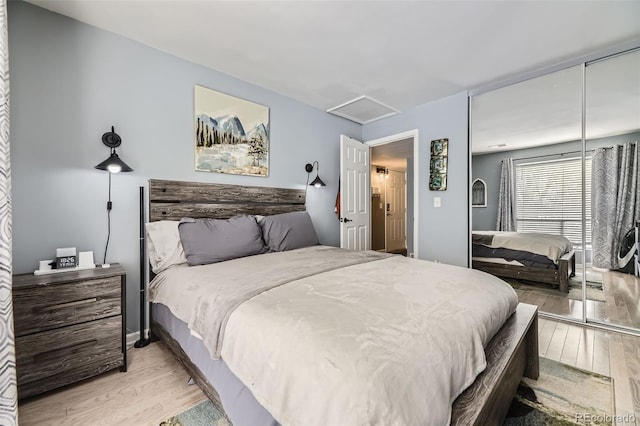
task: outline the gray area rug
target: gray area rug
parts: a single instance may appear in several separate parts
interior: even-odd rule
[[[503,426],[542,425],[611,425],[614,411],[613,383],[611,378],[579,369],[551,360],[540,358],[540,376],[537,381],[525,378],[521,381],[517,394],[512,403]]]
[[[558,297],[562,297],[577,300],[582,300],[582,285],[581,276],[577,276],[569,279],[569,293],[561,293],[557,288],[553,288],[550,284],[541,283],[537,283],[509,278],[501,278],[508,283],[515,289],[521,291],[527,291],[538,292]],[[598,274],[587,274],[587,299],[602,302],[606,301],[602,283],[602,279],[598,280]]]

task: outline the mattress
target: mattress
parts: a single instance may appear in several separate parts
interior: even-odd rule
[[[557,265],[560,258],[572,249],[572,243],[566,238],[559,235],[536,233],[490,231],[472,231],[473,257],[491,257],[504,258],[508,260],[517,260],[527,266],[550,268],[548,264]]]
[[[284,424],[443,424],[448,422],[452,403],[486,366],[484,347],[515,309],[518,298],[511,287],[495,277],[473,270],[396,256],[383,256],[369,252],[352,252],[329,247],[318,246],[305,249],[254,256],[216,264],[165,271],[150,284],[150,298],[167,306],[187,327],[187,340],[200,342],[212,359],[221,358],[228,374],[241,382],[273,418]],[[233,422],[239,422],[222,401]],[[194,337],[192,331],[204,339]]]
[[[547,269],[557,269],[557,265],[551,260],[545,256],[540,255],[524,251],[501,248],[494,248],[478,244],[472,244],[472,256],[475,258],[482,258],[489,259],[493,258],[498,259],[502,259],[508,262],[515,262],[522,266],[526,266]]]
[[[223,360],[213,360],[209,352],[204,345],[202,340],[192,333],[185,322],[175,317],[165,305],[153,303],[152,308],[153,320],[162,326],[180,345],[189,358],[217,391],[226,414],[236,425],[269,426],[279,425],[273,418],[256,400],[251,392],[230,370]]]
[[[503,258],[481,257],[474,257],[476,256],[472,257],[472,261],[501,264],[515,266],[526,266],[516,260],[508,260]]]

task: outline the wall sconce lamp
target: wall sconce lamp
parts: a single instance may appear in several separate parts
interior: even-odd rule
[[[96,169],[107,171],[111,173],[126,172],[131,172],[134,170],[120,159],[116,152],[116,147],[121,146],[121,139],[119,135],[115,133],[113,125],[110,132],[103,133],[102,140],[103,144],[111,149],[111,154],[106,160],[95,166]]]
[[[326,185],[319,177],[318,175],[319,171],[319,166],[318,161],[314,161],[313,164],[309,163],[305,164],[305,169],[308,174],[307,179],[307,184],[310,176],[315,166],[316,170],[316,175],[315,179],[308,185],[318,188]]]
[[[108,230],[103,261],[103,265],[106,265],[107,252],[110,238],[111,227],[110,214],[112,208],[111,193],[111,173],[127,172],[131,172],[134,170],[120,159],[116,153],[116,147],[121,146],[121,139],[119,135],[115,133],[113,125],[111,131],[103,134],[102,139],[103,144],[111,149],[111,154],[106,160],[95,166],[95,169],[107,171],[109,172],[108,179],[108,190],[107,213]]]
[[[103,261],[103,265],[106,265],[106,261],[111,229],[110,213],[112,208],[111,195],[111,173],[132,172],[133,169],[120,159],[116,152],[116,148],[121,145],[121,139],[119,135],[115,133],[114,126],[112,126],[111,131],[103,134],[102,139],[103,144],[111,149],[111,154],[106,160],[95,166],[96,169],[110,172],[109,173],[107,212],[108,232]],[[150,342],[150,338],[146,337],[145,326],[146,310],[144,256],[144,245],[143,228],[144,226],[143,187],[140,188],[140,257],[140,339],[134,343],[134,347],[139,348],[147,346]]]

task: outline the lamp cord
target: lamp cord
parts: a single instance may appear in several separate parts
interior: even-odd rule
[[[112,206],[111,197],[111,171],[108,174],[108,191],[107,214],[107,221],[108,229],[107,237],[104,254],[103,264],[106,264],[107,253],[109,244],[111,229],[111,222],[110,215]]]

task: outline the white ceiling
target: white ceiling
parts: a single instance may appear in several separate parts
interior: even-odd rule
[[[35,4],[194,62],[275,91],[325,110],[365,94],[401,111],[426,102],[498,81],[512,75],[548,66],[620,43],[640,38],[640,1],[295,1],[87,0],[28,0]]]

